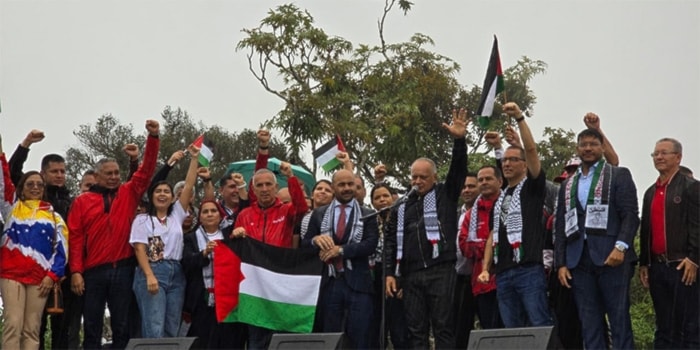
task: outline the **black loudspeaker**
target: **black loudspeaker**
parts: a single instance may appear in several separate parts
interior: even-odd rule
[[[183,350],[181,349],[187,350],[191,349],[193,344],[198,337],[174,337],[172,338],[131,338],[126,346],[126,350]]]
[[[547,326],[545,327],[511,328],[505,329],[472,330],[470,334],[468,346],[468,350],[503,349],[541,349],[543,350],[552,348],[552,340],[553,326]]]
[[[307,334],[273,334],[268,350],[313,350],[317,349],[322,350],[331,349],[343,349],[347,347],[344,343],[345,341],[344,333],[311,333]]]

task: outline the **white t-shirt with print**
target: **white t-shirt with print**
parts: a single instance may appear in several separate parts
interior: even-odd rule
[[[147,214],[141,214],[137,215],[132,224],[131,234],[129,243],[133,246],[136,243],[144,243],[147,247],[147,254],[150,261],[157,261],[161,259],[174,260],[181,260],[184,246],[182,224],[189,214],[182,206],[179,200],[173,204],[173,210],[164,223],[159,222],[158,218]]]

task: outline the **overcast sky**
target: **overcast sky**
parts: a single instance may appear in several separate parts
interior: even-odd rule
[[[71,132],[81,124],[91,123],[107,112],[141,131],[146,118],[158,118],[165,105],[184,108],[197,120],[239,131],[245,128],[257,129],[261,122],[275,115],[283,106],[280,100],[265,91],[249,72],[244,52],[235,52],[235,45],[244,37],[240,29],[256,27],[269,9],[285,2],[256,0],[196,1],[98,1],[90,0],[56,1],[0,0],[0,127],[4,149],[10,154],[31,128],[43,129],[48,137],[32,148],[26,169],[38,168],[41,156],[50,152],[63,153],[77,142]],[[660,137],[675,137],[684,144],[684,163],[700,174],[700,121],[697,102],[700,95],[700,1],[477,1],[415,0],[414,9],[405,16],[395,10],[386,21],[387,42],[407,41],[417,31],[435,39],[433,50],[460,63],[459,83],[469,86],[483,82],[493,34],[498,34],[503,68],[513,65],[521,55],[547,62],[549,70],[530,83],[538,99],[530,124],[537,140],[546,125],[579,131],[583,128],[582,117],[588,111],[599,113],[604,130],[620,154],[621,165],[630,168],[638,187],[647,188],[657,176],[649,154]],[[317,24],[329,34],[343,37],[355,43],[378,44],[377,24],[384,2],[377,0],[356,0],[350,1],[312,0],[294,2],[314,15]]]

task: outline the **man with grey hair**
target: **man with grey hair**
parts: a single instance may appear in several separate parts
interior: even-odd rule
[[[682,144],[673,138],[663,138],[656,143],[652,156],[653,162],[659,176],[655,183],[650,186],[644,194],[640,235],[640,277],[642,285],[650,291],[656,315],[656,329],[653,346],[658,349],[667,348],[700,348],[700,317],[698,313],[700,296],[697,280],[699,258],[700,220],[700,183],[679,171],[682,158]]]
[[[284,161],[280,165],[280,171],[287,179],[290,195],[293,200],[289,203],[282,203],[276,196],[278,188],[276,176],[273,172],[266,168],[261,169],[256,171],[252,179],[253,192],[250,197],[251,205],[241,211],[236,220],[235,227],[232,232],[232,238],[250,237],[264,243],[280,247],[292,248],[293,232],[296,222],[300,221],[308,210],[304,194],[298,179],[293,174],[291,165]],[[248,349],[267,349],[272,335],[271,330],[255,326],[248,325]]]
[[[154,171],[159,148],[159,123],[154,120],[146,120],[146,128],[149,134],[142,164],[130,180],[122,185],[119,166],[116,160],[107,158],[98,161],[95,167],[96,184],[90,187],[89,191],[77,197],[73,203],[68,219],[69,235],[69,261],[71,274],[71,286],[74,293],[84,296],[84,349],[101,349],[101,341],[105,303],[109,306],[113,336],[113,348],[125,348],[129,339],[129,311],[133,293],[131,289],[136,263],[133,250],[129,242],[131,227],[139,201],[147,189]]]
[[[453,326],[453,298],[456,275],[455,265],[458,222],[458,202],[461,189],[467,174],[467,157],[465,137],[468,123],[465,109],[452,112],[452,124],[442,124],[453,138],[452,159],[445,183],[438,183],[436,164],[429,158],[419,158],[411,165],[411,183],[415,190],[415,194],[410,196],[392,214],[386,233],[385,249],[387,258],[385,262],[386,282],[386,293],[388,297],[398,297],[399,288],[403,290],[404,309],[412,348],[429,348],[429,331],[432,325],[436,349],[455,349],[455,340]]]

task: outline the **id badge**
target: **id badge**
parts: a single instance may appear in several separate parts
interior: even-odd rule
[[[607,229],[608,209],[609,209],[608,205],[596,204],[589,204],[586,209],[586,220],[585,225],[587,228],[598,229]]]
[[[577,232],[578,230],[577,212],[575,208],[568,210],[565,214],[565,229],[566,237],[568,237]]]

